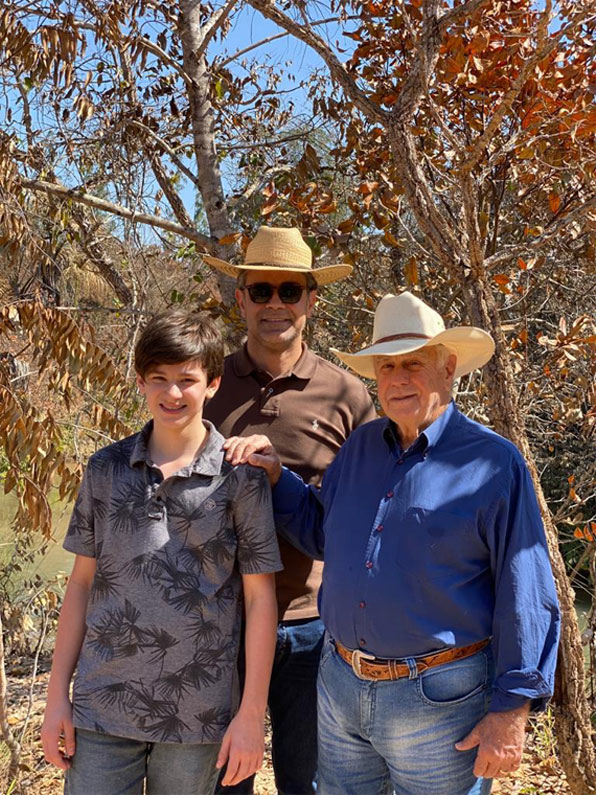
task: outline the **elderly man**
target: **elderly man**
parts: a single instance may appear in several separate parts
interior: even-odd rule
[[[552,691],[559,626],[559,615],[541,519],[529,475],[519,451],[508,441],[460,413],[451,399],[453,380],[483,365],[494,352],[491,337],[480,329],[460,327],[446,330],[440,315],[410,293],[384,296],[375,315],[373,344],[356,354],[336,354],[359,374],[377,379],[379,399],[387,417],[361,427],[349,437],[325,475],[320,493],[308,487],[293,473],[281,467],[272,447],[248,459],[265,467],[273,484],[277,528],[307,553],[326,560],[319,604],[328,635],[321,659],[318,686],[319,792],[325,795],[370,795],[392,789],[401,795],[455,795],[490,792],[491,779],[515,769],[520,762],[527,712],[544,706]]]
[[[261,227],[247,249],[244,262],[240,267],[212,257],[204,257],[210,265],[238,279],[236,298],[247,328],[246,345],[226,358],[221,386],[214,398],[205,406],[204,415],[228,438],[226,459],[237,464],[245,447],[244,435],[268,434],[282,459],[309,484],[319,485],[324,471],[355,427],[377,416],[365,386],[348,372],[312,353],[303,342],[303,332],[316,300],[318,287],[348,276],[352,266],[340,264],[312,269],[312,252],[297,229]],[[317,608],[317,594],[323,567],[280,538],[280,549],[284,570],[275,579],[280,622],[269,696],[269,706],[272,728],[272,753],[277,790],[288,795],[313,793],[317,761],[316,720],[316,677],[324,630]],[[220,792],[252,792],[252,778]]]

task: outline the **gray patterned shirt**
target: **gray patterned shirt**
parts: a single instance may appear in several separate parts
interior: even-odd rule
[[[164,480],[160,470],[149,460],[147,446],[151,422],[139,433],[100,450],[90,458],[63,547],[74,553],[97,558],[97,565],[86,614],[86,634],[78,662],[73,699],[74,723],[77,727],[148,742],[219,743],[238,705],[237,657],[242,599],[241,574],[273,573],[281,568],[272,515],[270,490],[264,471],[248,466],[232,467],[223,460],[223,437],[206,421],[210,432],[204,448],[193,463]]]

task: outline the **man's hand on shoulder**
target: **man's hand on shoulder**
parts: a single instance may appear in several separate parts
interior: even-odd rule
[[[228,438],[223,445],[226,460],[234,466],[247,463],[264,469],[272,487],[276,484],[281,474],[281,461],[269,439],[263,435],[256,434],[245,437],[236,436]]]
[[[456,749],[460,751],[470,750],[478,746],[478,751],[474,767],[474,775],[478,777],[493,778],[504,776],[517,769],[521,763],[525,733],[525,728],[529,711],[529,704],[519,708],[504,712],[489,712],[472,730],[466,737],[455,745]]]

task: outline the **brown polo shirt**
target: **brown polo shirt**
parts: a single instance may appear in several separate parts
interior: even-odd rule
[[[319,485],[324,472],[349,434],[359,425],[375,418],[376,412],[366,389],[361,381],[346,371],[314,354],[304,344],[302,355],[290,373],[274,378],[267,372],[259,371],[250,358],[245,347],[225,358],[223,381],[218,391],[205,407],[204,416],[213,423],[225,437],[264,434],[272,441],[284,464],[297,473],[308,483]],[[317,593],[321,582],[322,564],[311,560],[279,537],[280,551],[284,570],[276,574],[277,596],[280,619],[291,620],[318,616]]]

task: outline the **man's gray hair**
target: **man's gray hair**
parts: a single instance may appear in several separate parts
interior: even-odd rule
[[[246,277],[249,272],[248,270],[242,270],[238,276],[236,282],[236,287],[239,289],[244,289],[246,286]],[[312,274],[308,273],[306,276],[306,287],[309,292],[317,289],[318,287],[316,280]]]
[[[456,355],[455,352],[444,345],[439,343],[435,345],[429,345],[427,349],[432,350],[434,355],[436,364],[439,369],[445,366],[449,356]],[[454,379],[451,386],[452,396],[455,397],[458,389],[458,380]]]

